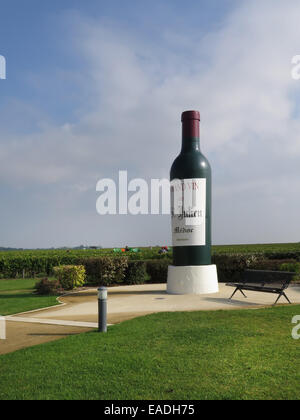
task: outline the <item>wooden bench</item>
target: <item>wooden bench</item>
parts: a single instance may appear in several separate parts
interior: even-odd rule
[[[291,272],[276,271],[258,270],[244,270],[242,281],[234,283],[228,283],[225,285],[237,288],[229,299],[231,300],[238,290],[241,292],[246,299],[247,297],[243,291],[246,290],[251,291],[255,291],[269,293],[278,294],[278,298],[274,304],[275,306],[279,300],[281,296],[284,296],[291,305],[291,303],[286,294],[285,295],[285,290],[289,287],[290,283],[295,276],[295,273]]]

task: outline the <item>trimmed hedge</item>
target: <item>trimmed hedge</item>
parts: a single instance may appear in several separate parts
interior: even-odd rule
[[[262,259],[258,259],[255,263],[251,264],[250,268],[253,269],[261,270],[282,271],[290,271],[283,268],[284,263],[285,264],[295,264],[295,260],[287,259],[282,259],[284,260],[278,259],[272,260],[261,258]]]
[[[150,276],[147,272],[147,268],[146,263],[145,261],[129,261],[126,271],[124,283],[127,285],[145,284],[145,283],[149,282],[150,278]]]
[[[106,253],[98,256],[90,255],[83,255],[83,251],[79,252],[62,250],[62,251],[34,251],[30,252],[24,251],[10,253],[10,252],[0,254],[0,278],[34,277],[38,275],[49,276],[53,275],[53,267],[63,265],[78,265],[82,264],[82,260],[94,260],[100,258],[125,258],[134,261],[154,261],[161,260],[162,264],[167,263],[172,259],[172,252],[165,254],[159,254],[157,249],[149,250],[148,249],[137,253],[131,252],[116,255],[112,250],[108,251],[102,251]],[[223,264],[227,257],[230,261],[240,254],[243,259],[250,256],[256,259],[272,261],[277,260],[292,260],[300,262],[300,251],[296,250],[290,251],[281,251],[273,252],[269,251],[255,252],[250,252],[247,254],[240,252],[236,253],[232,252],[222,253],[218,251],[213,253],[213,260],[219,261],[223,279]]]
[[[293,272],[298,273],[300,273],[300,263],[290,262],[286,262],[282,264],[281,263],[280,270],[285,271]]]
[[[53,267],[63,265],[84,266],[88,284],[98,286],[102,285],[107,286],[118,284],[141,284],[141,282],[160,283],[166,283],[167,279],[168,267],[172,262],[170,255],[164,255],[164,258],[150,259],[143,260],[128,258],[127,254],[120,256],[82,257],[66,255],[58,261],[58,257],[48,258],[44,257],[30,258],[26,260],[26,267],[23,266],[24,258],[9,258],[6,260],[0,259],[0,273],[7,278],[22,276],[22,270],[24,269],[27,275],[33,276],[35,274],[45,273],[49,276],[53,274]],[[289,263],[297,263],[297,259],[280,259],[278,258],[271,260],[261,253],[251,254],[246,254],[214,254],[212,258],[212,263],[217,265],[219,281],[221,282],[236,281],[240,280],[242,272],[246,269],[283,270],[282,264]],[[144,263],[146,268],[147,278],[144,273]],[[145,279],[143,281],[138,278],[140,277]],[[68,261],[67,265],[64,261]],[[70,283],[67,287],[71,287]],[[141,263],[136,265],[137,262]]]
[[[80,265],[82,260],[104,258],[126,258],[133,261],[138,260],[144,261],[152,258],[157,259],[168,259],[172,255],[166,254],[159,254],[157,250],[145,250],[141,252],[129,252],[122,254],[122,256],[114,254],[113,251],[109,251],[109,255],[89,256],[85,256],[72,252],[64,251],[52,252],[50,249],[48,254],[39,255],[39,250],[35,256],[25,251],[21,251],[17,254],[8,252],[0,255],[0,278],[19,278],[17,277],[33,278],[38,275],[42,275],[49,276],[53,274],[53,268],[62,265]]]
[[[172,264],[172,261],[169,259],[159,259],[157,260],[150,260],[146,261],[146,265],[147,273],[149,274],[150,278],[150,283],[167,283],[168,266]]]
[[[219,282],[240,281],[242,274],[245,269],[249,268],[259,260],[258,256],[250,254],[233,254],[229,255],[223,254],[213,255],[212,259],[212,263],[216,265],[218,273],[218,278]]]
[[[297,272],[300,266],[300,263],[297,263],[297,261],[292,259],[277,259],[271,260],[266,258],[259,254],[253,255],[237,254],[235,255],[215,255],[213,258],[213,263],[217,265],[218,271],[219,282],[237,281],[241,280],[241,275],[245,269],[261,270],[280,271],[292,271]]]
[[[300,253],[299,251],[296,251],[292,252],[266,252],[262,253],[263,257],[268,259],[271,260],[277,260],[290,259],[298,261],[300,261]]]
[[[124,282],[126,270],[128,266],[128,259],[125,257],[102,257],[96,258],[91,258],[81,259],[81,264],[84,265],[86,271],[88,284],[95,285],[109,286],[113,284],[119,284]]]
[[[136,261],[127,259],[127,258],[123,256],[121,257],[102,257],[81,259],[81,264],[86,268],[87,282],[89,285],[104,286],[108,286],[118,284],[142,284],[147,282],[150,283],[166,283],[167,279],[168,266],[172,263],[170,259],[147,260],[148,261],[138,260]]]
[[[76,265],[80,264],[80,259],[76,256],[69,255],[57,256],[29,256],[31,257],[25,256],[12,257],[8,255],[7,257],[0,257],[0,277],[5,278],[15,278],[24,276],[26,278],[31,278],[41,274],[49,276],[53,274],[53,268],[57,266],[64,265]]]

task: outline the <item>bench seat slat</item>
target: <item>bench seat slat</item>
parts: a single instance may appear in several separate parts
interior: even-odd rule
[[[262,285],[261,283],[227,283],[226,285],[228,286],[245,288],[249,287],[250,288],[267,289],[282,290],[282,284],[277,284],[279,283],[273,284],[266,284]]]

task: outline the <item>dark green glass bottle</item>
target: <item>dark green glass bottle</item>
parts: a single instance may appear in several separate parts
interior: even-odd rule
[[[182,148],[181,152],[172,165],[170,176],[171,182],[172,222],[173,250],[173,266],[181,266],[211,265],[211,169],[208,161],[200,150],[200,113],[197,111],[187,111],[182,114]],[[186,202],[191,203],[191,193],[193,205],[186,204]],[[174,209],[181,209],[176,211]]]

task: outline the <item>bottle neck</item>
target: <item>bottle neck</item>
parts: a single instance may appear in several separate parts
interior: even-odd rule
[[[195,119],[190,119],[188,120],[184,120],[182,124],[182,148],[181,152],[187,153],[186,152],[200,151],[200,121]]]

